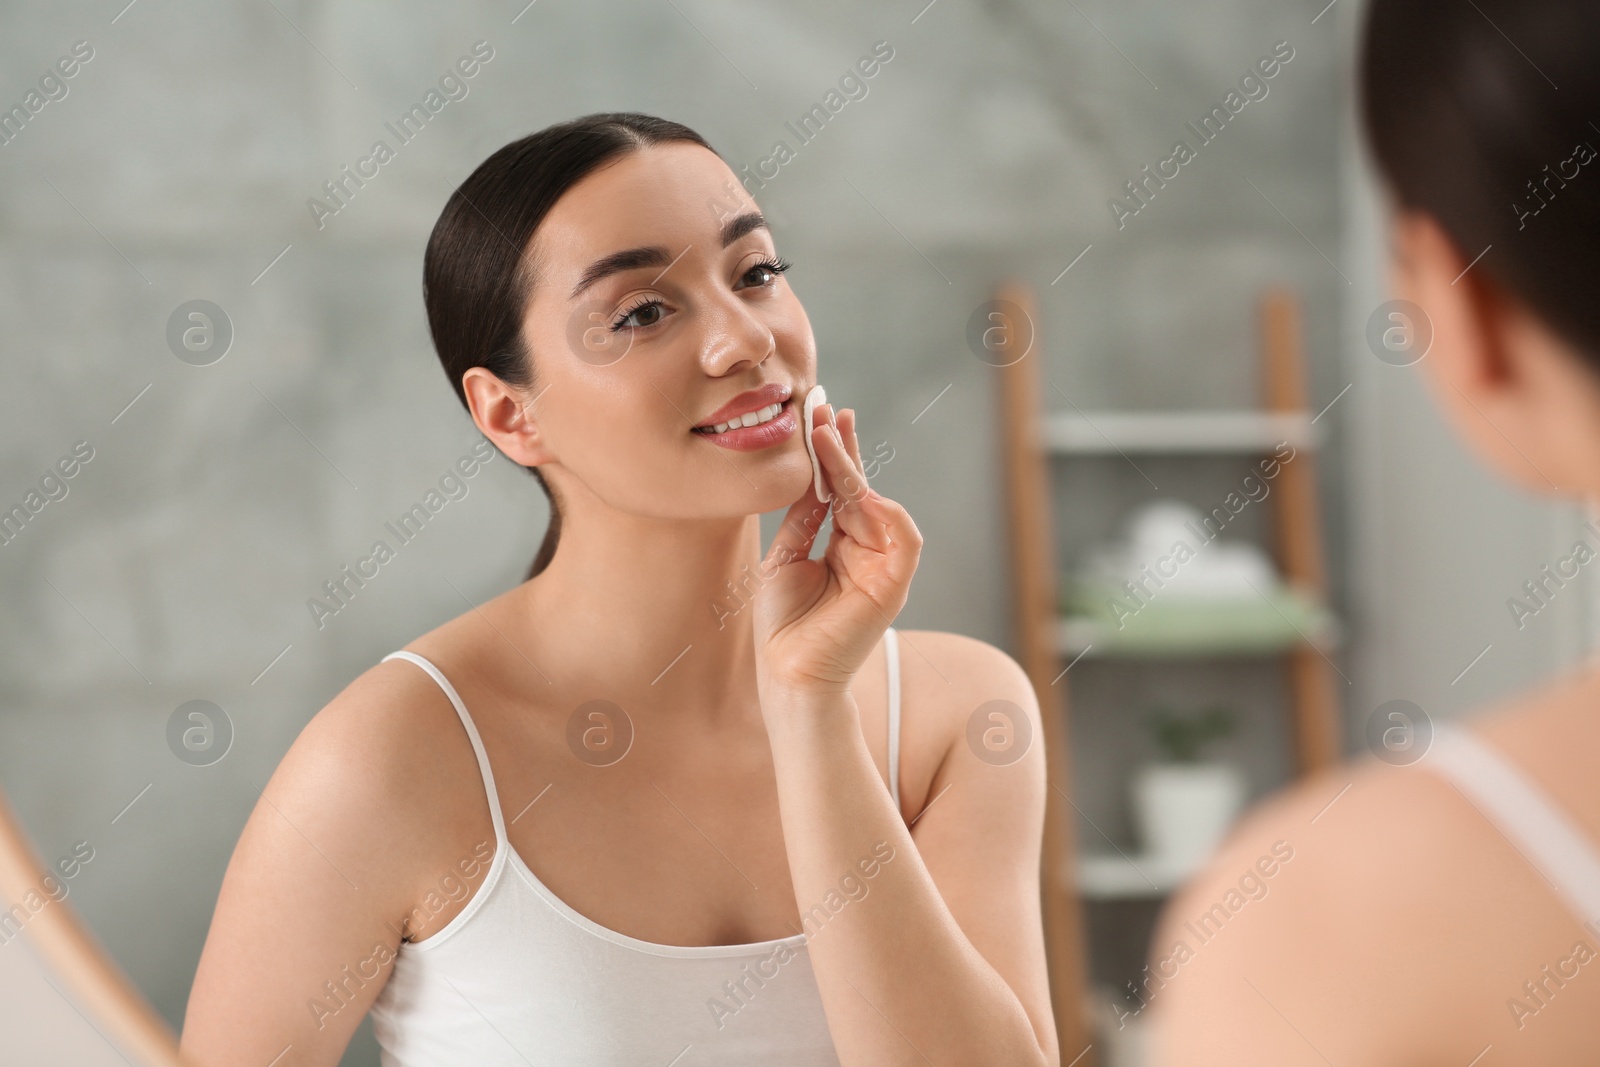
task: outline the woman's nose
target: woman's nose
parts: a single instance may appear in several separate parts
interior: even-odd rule
[[[706,307],[702,312],[701,362],[707,373],[720,376],[736,369],[741,362],[759,366],[775,349],[775,338],[769,327],[734,297]]]

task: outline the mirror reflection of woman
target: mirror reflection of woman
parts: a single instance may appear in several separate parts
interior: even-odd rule
[[[1379,750],[1401,766],[1373,759],[1314,777],[1247,816],[1208,871],[1172,901],[1155,936],[1150,1006],[1163,1067],[1455,1064],[1464,1067],[1593,1065],[1600,1059],[1600,674],[1590,663],[1459,723],[1431,708],[1432,738],[1423,720],[1379,719],[1392,734]],[[1600,161],[1600,6],[1586,0],[1371,0],[1363,38],[1360,77],[1364,126],[1390,199],[1395,295],[1411,304],[1395,328],[1417,331],[1413,372],[1424,378],[1454,429],[1487,465],[1520,487],[1585,503],[1600,497]],[[1453,582],[1453,574],[1404,573],[1398,589]],[[1514,634],[1514,641],[1551,640],[1548,616]],[[1571,583],[1551,596],[1592,596]],[[1485,601],[1483,611],[1514,615],[1498,601]]]
[[[831,501],[819,501],[800,415],[819,372],[811,328],[759,209],[719,156],[683,125],[631,113],[590,116],[541,131],[496,151],[451,195],[428,244],[423,278],[430,328],[447,376],[482,434],[511,461],[532,470],[551,500],[552,524],[527,580],[427,633],[356,678],[308,723],[264,789],[229,865],[188,1006],[181,1047],[201,1065],[334,1064],[369,1011],[387,1064],[1056,1064],[1037,891],[1045,783],[1041,745],[1010,761],[982,757],[967,744],[968,721],[981,704],[1006,700],[1038,738],[1038,705],[1021,667],[991,645],[955,634],[890,628],[906,600],[923,539],[904,508],[868,487],[852,409],[819,408],[812,440]],[[783,528],[763,553],[759,516],[785,508]],[[807,558],[831,509],[826,552]]]

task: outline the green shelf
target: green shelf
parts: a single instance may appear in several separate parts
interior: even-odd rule
[[[1324,606],[1292,587],[1280,586],[1244,597],[1206,598],[1175,594],[1163,597],[1159,591],[1133,614],[1119,614],[1112,605],[1113,600],[1130,609],[1137,606],[1128,596],[1110,588],[1071,582],[1062,597],[1059,642],[1062,653],[1069,656],[1176,658],[1273,654],[1308,644],[1323,648],[1338,643],[1338,622]]]

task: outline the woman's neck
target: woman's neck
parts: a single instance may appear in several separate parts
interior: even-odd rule
[[[537,632],[542,671],[558,686],[582,685],[586,679],[602,679],[615,700],[635,693],[643,706],[668,706],[716,716],[747,713],[755,692],[754,652],[751,625],[752,597],[758,588],[761,551],[759,515],[730,520],[665,520],[612,513],[605,523],[570,523],[564,518],[559,546],[548,568],[522,586],[515,603],[528,632]]]

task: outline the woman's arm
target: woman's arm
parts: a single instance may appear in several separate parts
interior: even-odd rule
[[[437,833],[421,829],[440,820],[417,820],[416,782],[429,780],[418,763],[455,748],[419,743],[431,725],[417,699],[404,700],[407,683],[389,666],[373,668],[308,723],[264,788],[229,862],[187,1006],[180,1051],[199,1067],[336,1065],[359,1023],[387,981],[418,880]]]
[[[886,790],[864,742],[853,696],[789,690],[762,694],[773,749],[785,840],[810,956],[843,1064],[1057,1064],[1058,1052],[1048,993],[1039,898],[1039,856],[1046,785],[1042,745],[1034,743],[1022,758],[1006,766],[979,760],[956,731],[928,796],[934,798],[909,832]],[[950,703],[938,709],[943,719],[966,719],[949,713],[1001,698],[1025,710],[1036,742],[1039,736],[1037,703],[1022,668],[993,647],[953,635],[921,634],[919,638],[951,684]]]
[[[1038,733],[1038,704],[1024,673],[1010,658],[976,641],[938,669],[952,687],[947,698],[917,709],[960,724],[944,730],[945,752],[934,785],[945,792],[918,817],[917,845],[893,804],[863,741],[850,683],[906,599],[923,540],[904,508],[867,488],[850,410],[836,423],[825,405],[812,440],[834,496],[834,527],[822,560],[808,558],[825,512],[811,484],[789,511],[763,565],[756,612],[758,686],[776,768],[781,817],[794,888],[835,1045],[844,1064],[931,1063],[1046,1065],[1058,1063],[1044,967],[1038,881],[1045,780],[1042,747],[1035,745],[1011,766],[990,766],[966,747],[965,719],[988,700],[1007,700]]]

